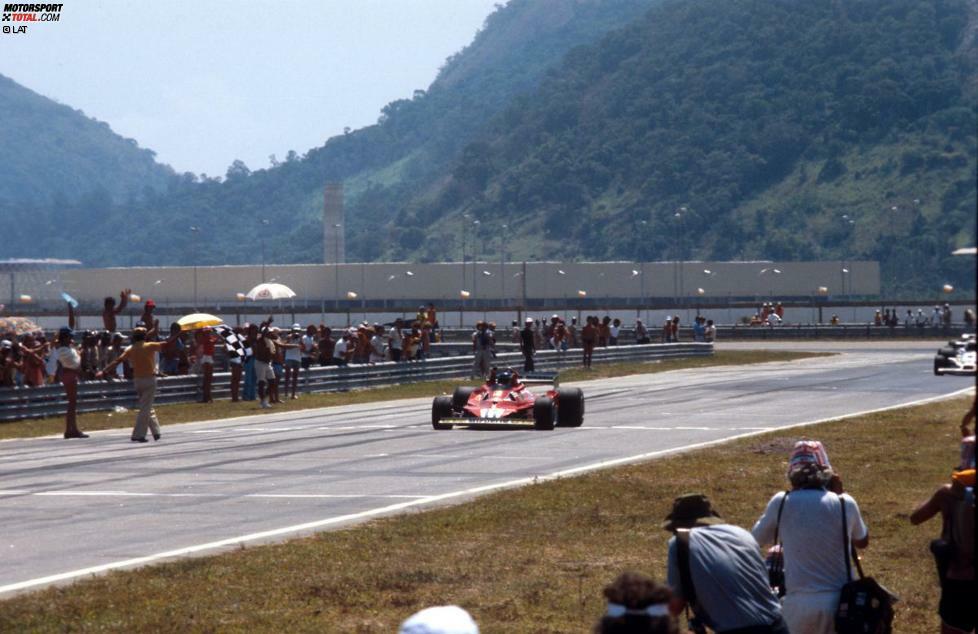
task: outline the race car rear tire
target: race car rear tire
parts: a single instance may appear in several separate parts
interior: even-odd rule
[[[470,396],[476,389],[472,387],[456,387],[451,398],[451,402],[452,408],[456,411],[462,412],[468,402]]]
[[[558,418],[557,425],[561,427],[579,427],[583,424],[584,408],[584,399],[582,391],[578,388],[562,388],[557,390],[558,400]]]
[[[957,355],[957,350],[952,347],[944,347],[938,350],[938,356],[949,357],[953,357]]]
[[[454,410],[452,406],[452,398],[447,396],[439,396],[434,399],[432,407],[432,425],[435,430],[449,430],[453,429],[453,425],[439,422],[445,418],[451,418],[454,414]]]
[[[538,430],[554,430],[556,414],[554,404],[549,397],[542,397],[535,400],[533,408],[534,428]]]

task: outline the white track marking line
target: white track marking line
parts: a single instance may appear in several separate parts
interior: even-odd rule
[[[969,387],[947,394],[880,408],[849,413],[844,415],[791,424],[762,431],[752,431],[717,440],[698,443],[585,465],[540,476],[524,478],[415,499],[364,511],[205,543],[140,557],[123,560],[0,586],[0,594],[41,586],[116,569],[143,565],[173,558],[215,550],[254,541],[309,531],[334,525],[388,514],[414,507],[516,487],[543,481],[547,481],[607,468],[712,446],[773,431],[781,431],[935,402],[972,392],[974,388]]]
[[[292,498],[333,499],[331,498],[342,499],[374,498],[393,499],[424,499],[428,497],[423,495],[407,495],[385,494],[250,494],[242,497],[255,498]]]
[[[182,498],[191,497],[191,498],[204,497],[212,498],[217,497],[233,497],[220,494],[194,493],[164,493],[142,492],[116,491],[95,491],[73,490],[68,490],[64,491],[48,491],[29,493],[28,495],[39,497],[178,497]]]
[[[266,494],[259,493],[235,495],[231,494],[209,493],[172,493],[150,492],[110,491],[49,491],[33,492],[26,490],[0,490],[0,496],[26,495],[36,497],[134,497],[179,498],[217,498],[232,499],[249,498],[264,499],[353,499],[370,498],[393,499],[421,499],[428,496],[423,495],[367,494]]]
[[[623,425],[613,425],[615,426],[603,427],[582,427],[576,429],[585,430],[599,430],[603,429],[622,430],[641,430],[664,431],[671,431],[674,429],[670,427],[631,426]]]

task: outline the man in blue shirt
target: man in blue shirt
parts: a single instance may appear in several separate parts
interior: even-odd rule
[[[782,616],[780,604],[769,586],[767,570],[761,557],[758,544],[747,530],[726,523],[716,512],[705,495],[691,494],[676,498],[672,511],[662,526],[676,535],[669,541],[667,579],[674,592],[671,609],[677,616],[688,604],[699,622],[720,634],[789,634]]]

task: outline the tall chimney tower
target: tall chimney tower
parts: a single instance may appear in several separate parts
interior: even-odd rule
[[[323,245],[324,263],[331,264],[337,264],[345,262],[345,256],[344,195],[342,182],[332,182],[326,184],[324,192],[323,225]]]

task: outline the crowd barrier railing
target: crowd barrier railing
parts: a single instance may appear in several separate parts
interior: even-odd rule
[[[330,392],[442,379],[471,377],[473,366],[472,354],[403,362],[388,362],[340,367],[336,366],[316,366],[299,372],[299,390],[303,392]],[[67,405],[63,388],[60,384],[40,387],[0,388],[0,422],[64,415]],[[650,361],[671,358],[713,355],[713,345],[706,343],[678,343],[674,344],[625,345],[594,349],[593,363],[629,361]],[[132,380],[80,382],[78,386],[77,412],[111,411],[118,408],[133,409],[137,406]],[[158,378],[156,401],[161,404],[193,402],[201,398],[201,378],[198,374]],[[578,349],[565,352],[541,351],[535,355],[536,371],[557,371],[563,368],[580,367],[582,352]],[[218,372],[213,375],[212,397],[216,399],[228,398],[230,394],[230,372]],[[521,368],[523,359],[521,353],[501,352],[493,360],[494,365]]]

